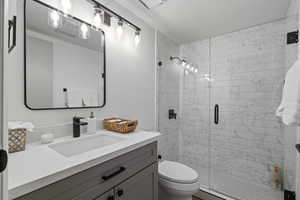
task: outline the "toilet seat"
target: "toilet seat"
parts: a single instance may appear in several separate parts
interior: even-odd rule
[[[171,183],[179,183],[176,185],[183,184],[193,184],[198,182],[198,179],[199,177],[197,172],[191,168],[187,166],[177,162],[167,161],[163,161],[159,163],[159,175],[160,179],[164,180]]]

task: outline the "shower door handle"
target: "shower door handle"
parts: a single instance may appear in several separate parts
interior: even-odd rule
[[[218,125],[219,123],[219,106],[220,105],[216,104],[214,110],[214,123]]]
[[[16,44],[16,33],[17,19],[15,15],[13,18],[13,19],[8,21],[8,51],[9,53],[15,48]]]

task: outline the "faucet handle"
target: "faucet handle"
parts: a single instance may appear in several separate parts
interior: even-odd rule
[[[80,117],[74,116],[73,119],[74,122],[78,122],[79,123],[81,119],[84,119],[84,117]]]

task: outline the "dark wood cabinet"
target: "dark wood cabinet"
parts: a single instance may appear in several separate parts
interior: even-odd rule
[[[115,200],[158,200],[157,193],[158,188],[157,183],[158,179],[157,174],[157,164],[154,164],[143,170],[134,176],[130,178],[115,188]]]
[[[103,163],[62,180],[54,183],[47,186],[15,199],[16,200],[95,200],[136,200],[140,199],[147,200],[157,200],[158,175],[157,152],[157,143],[156,142],[144,146],[135,150]]]
[[[114,190],[110,190],[110,191],[103,194],[99,197],[95,199],[92,200],[115,200],[114,194]]]

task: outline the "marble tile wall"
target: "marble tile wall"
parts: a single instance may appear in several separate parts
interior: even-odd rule
[[[181,133],[180,160],[199,171],[202,185],[210,185],[212,188],[235,197],[252,200],[282,199],[281,187],[276,188],[272,181],[272,171],[274,167],[280,167],[284,172],[284,144],[284,127],[275,116],[275,111],[280,102],[282,87],[286,70],[286,40],[287,24],[291,24],[291,28],[296,22],[296,17],[292,17],[285,20],[278,21],[223,35],[206,40],[186,44],[181,46],[181,55],[199,66],[200,72],[196,75],[188,75],[182,77],[181,105],[182,109],[180,135]],[[220,125],[213,124],[213,110],[215,103],[220,105]],[[251,197],[247,196],[247,192],[239,192],[234,188],[239,187],[240,191],[251,191],[250,186],[262,192],[254,197],[248,192]],[[203,77],[211,72],[212,82],[206,81]]]

